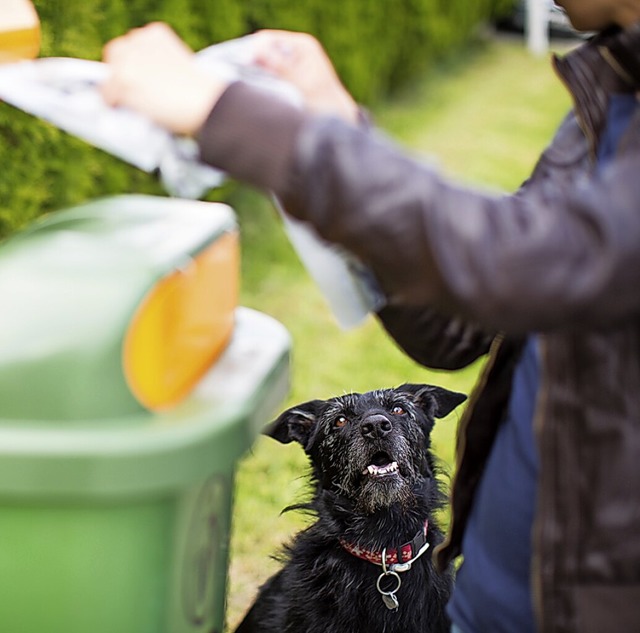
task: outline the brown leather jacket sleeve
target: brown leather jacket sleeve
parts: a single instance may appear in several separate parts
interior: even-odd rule
[[[238,83],[227,90],[198,137],[205,160],[252,184],[275,191],[291,214],[311,222],[323,237],[346,247],[372,270],[392,305],[434,309],[443,314],[454,314],[489,331],[521,332],[610,323],[640,311],[640,177],[640,157],[622,154],[601,176],[572,180],[563,186],[563,168],[581,156],[574,137],[561,161],[552,150],[553,165],[543,156],[530,182],[519,195],[500,196],[451,184],[434,170],[414,160],[388,140],[374,133],[352,127],[334,119],[309,116],[253,88]]]
[[[461,369],[488,352],[494,335],[485,333],[481,328],[465,320],[444,314],[429,306],[418,306],[402,304],[387,304],[376,315],[388,333],[395,341],[412,359],[420,364],[433,369],[452,370]]]

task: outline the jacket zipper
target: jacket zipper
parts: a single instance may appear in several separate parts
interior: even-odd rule
[[[543,601],[543,587],[541,557],[539,550],[545,528],[543,522],[544,513],[541,508],[545,498],[542,483],[542,476],[543,470],[542,459],[543,451],[544,415],[548,400],[548,391],[545,368],[548,351],[546,341],[543,336],[538,336],[537,340],[539,356],[540,387],[538,393],[533,423],[535,438],[538,452],[539,470],[537,486],[539,496],[534,516],[533,535],[533,542],[530,577],[533,607],[537,625],[537,631],[541,632],[545,630],[544,608]]]
[[[498,333],[491,342],[488,356],[488,360],[483,370],[479,380],[473,391],[473,400],[469,402],[464,414],[461,419],[459,426],[457,443],[456,448],[456,473],[452,482],[450,503],[451,513],[449,525],[445,539],[435,549],[434,554],[446,549],[451,545],[451,541],[455,517],[453,510],[455,506],[454,499],[459,468],[466,450],[466,444],[467,428],[479,395],[483,392],[492,369],[499,350],[504,340],[504,334]]]

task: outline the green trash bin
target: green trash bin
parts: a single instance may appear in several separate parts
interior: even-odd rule
[[[246,308],[233,309],[233,331],[206,370],[193,379],[186,396],[150,406],[129,384],[117,356],[123,357],[131,322],[157,286],[188,260],[229,230],[229,210],[210,205],[141,197],[127,197],[101,201],[54,216],[0,247],[0,395],[0,630],[10,633],[214,633],[223,629],[234,467],[287,392],[290,339],[285,329],[271,318]],[[80,278],[93,275],[94,284],[60,279],[56,294],[48,284],[73,263]],[[155,222],[153,243],[142,249],[139,242],[122,237]],[[60,266],[47,261],[47,243],[66,244]],[[118,282],[129,291],[111,289],[111,274],[122,276],[124,258],[130,275]],[[21,255],[35,244],[32,276]],[[108,243],[116,243],[115,272],[109,268]],[[184,226],[205,245],[194,246],[180,228]],[[95,341],[91,342],[89,319],[96,314]],[[99,296],[101,284],[111,292],[109,303]],[[14,315],[31,306],[21,325]],[[16,279],[12,278],[13,261],[22,262]],[[95,304],[78,313],[84,297]],[[219,212],[222,219],[217,225],[206,215]],[[67,302],[67,321],[58,302]],[[72,336],[55,331],[68,329],[70,318]],[[127,307],[109,305],[115,297]],[[106,322],[105,310],[111,314],[111,328]],[[74,250],[84,258],[83,263],[73,256]],[[84,237],[94,246],[87,252]],[[38,254],[42,272],[38,283]]]

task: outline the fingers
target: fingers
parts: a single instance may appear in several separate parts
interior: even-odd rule
[[[262,67],[294,85],[300,92],[308,109],[315,113],[338,116],[352,123],[356,123],[358,119],[358,110],[357,105],[342,84],[327,54],[316,38],[306,33],[266,30],[254,34],[255,62]]]
[[[106,44],[103,49],[103,60],[108,63],[114,63],[133,50],[143,54],[147,47],[155,52],[169,46],[171,50],[178,50],[184,53],[192,53],[188,47],[166,23],[154,22],[142,27],[133,29],[124,35],[115,38]]]
[[[166,24],[154,23],[132,31],[109,42],[103,49],[103,58],[111,70],[108,77],[101,87],[103,97],[110,106],[122,106],[134,109],[168,129],[177,133],[192,134],[199,128],[215,103],[226,87],[226,83],[203,73],[195,62],[193,52]]]
[[[271,41],[268,45],[256,52],[255,63],[262,68],[279,76],[286,75],[289,71],[292,65],[295,64],[298,56],[295,48],[286,42],[276,41]]]
[[[174,32],[164,23],[152,23],[147,26],[135,29],[108,42],[103,49],[103,61],[109,65],[111,72],[108,80],[102,84],[101,91],[104,99],[111,106],[121,105],[136,82],[142,65],[146,65],[149,59],[156,58],[159,50],[167,44],[167,40],[173,44],[173,38],[178,39]]]
[[[267,70],[281,76],[290,74],[295,66],[313,57],[327,57],[318,41],[311,35],[304,33],[276,30],[261,30],[254,35],[255,49],[255,62]]]

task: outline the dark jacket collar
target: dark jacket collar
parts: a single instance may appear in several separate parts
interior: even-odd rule
[[[591,144],[595,147],[605,122],[609,98],[612,93],[635,92],[640,91],[640,23],[624,30],[612,29],[601,33],[563,57],[554,57],[554,64],[557,72],[568,88],[574,99],[576,115]]]

